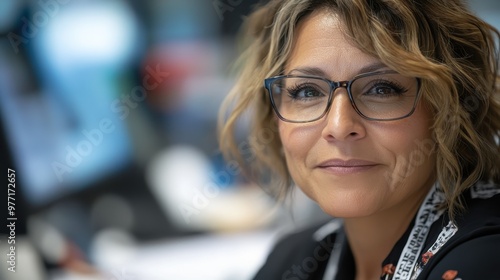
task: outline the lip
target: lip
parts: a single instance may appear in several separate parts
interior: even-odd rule
[[[375,167],[379,165],[378,163],[370,161],[358,159],[351,159],[347,160],[337,159],[331,159],[322,162],[316,166],[320,169],[332,173],[340,175],[356,173],[366,171]]]

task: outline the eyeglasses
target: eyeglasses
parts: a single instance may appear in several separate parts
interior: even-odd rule
[[[404,76],[394,71],[381,71],[361,74],[348,81],[335,82],[321,77],[288,75],[272,77],[265,79],[265,87],[268,91],[272,106],[280,119],[287,122],[298,123],[312,122],[322,118],[330,108],[335,90],[342,87],[346,88],[350,100],[353,107],[358,114],[368,120],[385,121],[402,119],[411,115],[414,111],[420,95],[420,80],[417,78]]]

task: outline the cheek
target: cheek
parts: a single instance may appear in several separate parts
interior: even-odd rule
[[[388,133],[385,135],[380,135],[384,140],[384,145],[390,152],[392,156],[392,170],[388,177],[392,191],[400,186],[413,185],[433,174],[435,165],[435,142],[433,139],[431,129],[431,121],[429,115],[420,108],[416,112],[414,118],[409,118],[408,122],[404,123],[397,129],[391,129],[392,133]]]
[[[430,176],[433,170],[434,162],[435,158],[433,153],[435,145],[433,141],[429,138],[415,138],[407,140],[411,141],[411,145],[395,147],[392,152],[394,159],[392,173],[388,176],[391,190],[395,190],[399,187],[416,184],[419,180],[421,181]]]
[[[301,178],[306,169],[308,156],[311,149],[319,139],[320,135],[315,129],[302,125],[285,123],[280,121],[278,125],[280,138],[281,140],[288,168],[295,182],[300,185]]]

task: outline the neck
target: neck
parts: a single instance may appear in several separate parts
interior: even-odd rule
[[[403,203],[395,208],[389,208],[372,216],[344,219],[344,223],[346,235],[353,254],[356,265],[356,280],[379,279],[381,272],[381,266],[384,260],[389,254],[396,243],[404,233],[408,227],[412,219],[418,210],[427,193],[423,193],[422,197],[411,204],[407,203]]]

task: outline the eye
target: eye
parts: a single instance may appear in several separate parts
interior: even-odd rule
[[[292,99],[301,100],[311,99],[314,98],[326,96],[325,95],[320,89],[319,90],[317,85],[311,84],[300,84],[293,87],[287,89],[289,97]]]
[[[378,97],[385,97],[398,96],[403,94],[409,90],[391,81],[372,81],[370,86],[367,91],[365,91],[364,95],[368,95]]]

